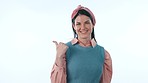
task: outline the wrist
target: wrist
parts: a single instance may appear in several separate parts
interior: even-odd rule
[[[62,59],[64,56],[64,54],[58,53],[56,55],[57,58]]]
[[[56,65],[60,67],[64,65],[64,58],[58,57],[56,57],[56,62],[55,60]]]

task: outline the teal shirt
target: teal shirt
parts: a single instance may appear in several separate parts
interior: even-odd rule
[[[66,68],[67,72],[67,83],[99,83],[100,81],[101,76],[102,74],[104,62],[104,54],[105,56],[104,48],[101,46],[97,44],[95,47],[90,46],[88,47],[83,47],[78,44],[76,44],[72,45],[71,42],[68,42],[66,45],[69,47],[66,53],[66,63],[67,61],[66,65],[67,69]]]

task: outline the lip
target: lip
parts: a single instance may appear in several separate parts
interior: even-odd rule
[[[79,32],[82,34],[86,34],[88,32]]]
[[[88,32],[88,30],[83,30],[85,31],[80,31],[80,33],[84,34]]]

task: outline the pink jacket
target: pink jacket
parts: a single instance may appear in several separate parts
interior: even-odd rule
[[[52,83],[67,83],[66,80],[67,77],[65,76],[67,76],[66,71],[66,60],[63,61],[65,61],[63,66],[61,67],[60,67],[55,63],[53,66],[51,73],[51,78],[50,76],[51,82]],[[112,73],[112,60],[110,55],[105,49],[105,61],[103,70],[103,74],[102,74],[100,82],[97,83],[111,83]],[[97,44],[96,43],[93,38],[91,42],[93,47]],[[77,39],[73,39],[71,42],[73,43],[71,44],[74,44],[78,42],[78,40]]]

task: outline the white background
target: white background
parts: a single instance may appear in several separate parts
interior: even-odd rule
[[[147,38],[148,32],[148,0],[89,0],[85,1],[79,0],[22,0],[0,0],[0,83],[50,83],[50,72],[55,59],[55,45],[51,42],[54,40],[60,41],[65,43],[69,41],[73,38],[73,34],[71,26],[71,19],[70,17],[73,10],[80,4],[87,7],[92,10],[95,16],[97,22],[95,28],[95,33],[98,44],[104,46],[106,50],[108,50],[111,55],[113,63],[113,74],[112,83],[148,83],[148,65],[147,67],[148,59],[148,36]]]

